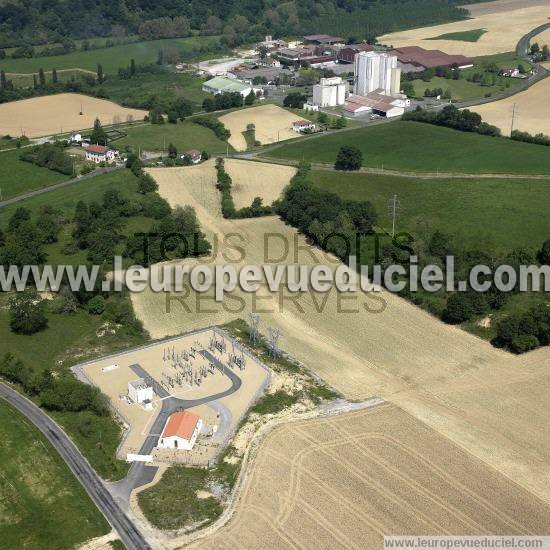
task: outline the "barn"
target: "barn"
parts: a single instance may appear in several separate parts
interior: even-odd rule
[[[181,411],[172,414],[168,419],[158,442],[157,447],[184,450],[191,450],[195,443],[203,423],[199,416],[193,413],[186,411]]]

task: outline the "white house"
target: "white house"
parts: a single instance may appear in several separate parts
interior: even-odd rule
[[[202,152],[196,149],[192,149],[187,151],[181,156],[182,159],[187,158],[188,158],[191,164],[198,164],[202,159]]]
[[[135,403],[143,405],[146,410],[152,409],[153,388],[146,383],[144,379],[141,378],[136,380],[128,382],[128,396],[131,401]]]
[[[79,133],[72,133],[70,137],[70,142],[73,143],[81,144],[82,142],[82,135]]]
[[[202,420],[196,415],[187,411],[175,412],[170,416],[159,439],[157,447],[184,450],[192,450],[203,424]]]
[[[96,163],[107,162],[113,162],[116,156],[116,151],[108,148],[108,147],[100,145],[90,145],[86,150],[86,160],[92,161]]]
[[[342,105],[345,103],[346,91],[346,83],[339,77],[333,77],[329,78],[321,78],[319,83],[313,86],[313,104],[322,107],[332,107]]]
[[[315,130],[316,127],[314,123],[308,120],[301,119],[303,120],[297,120],[292,123],[292,130],[298,133],[300,133],[306,131],[311,131]]]

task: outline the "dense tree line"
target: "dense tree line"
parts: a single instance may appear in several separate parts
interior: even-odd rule
[[[8,352],[0,361],[0,376],[13,383],[20,385],[28,395],[37,397],[40,404],[48,410],[77,412],[87,410],[101,416],[108,415],[108,399],[100,392],[99,388],[81,382],[70,376],[64,376],[60,378],[54,377],[50,371],[35,372]]]
[[[401,119],[405,120],[423,122],[469,132],[474,132],[484,135],[497,136],[501,135],[500,129],[483,121],[480,115],[467,109],[459,110],[455,105],[446,105],[443,109],[436,111],[430,111],[423,109],[419,106],[414,110],[405,113]]]
[[[511,139],[519,141],[541,145],[550,146],[550,137],[542,133],[537,134],[533,135],[529,133],[518,130],[513,130],[511,134]]]
[[[244,207],[238,210],[236,208],[232,196],[232,180],[229,174],[226,172],[223,158],[216,159],[217,183],[217,188],[220,192],[221,196],[221,208],[223,216],[230,219],[241,218],[259,217],[272,214],[274,210],[270,205],[264,206],[262,197],[255,197],[249,207]]]
[[[77,3],[66,0],[44,3],[39,0],[10,1],[0,4],[0,48],[60,42],[67,40],[103,36],[119,39],[135,33],[146,39],[188,36],[192,29],[206,35],[223,35],[228,44],[237,45],[262,38],[266,34],[285,36],[313,32],[331,32],[334,22],[340,20],[356,29],[358,20],[361,24],[361,38],[404,28],[421,26],[465,18],[468,12],[456,6],[467,2],[460,0],[388,0],[381,2],[374,0],[328,0],[322,3],[309,0],[287,2],[271,0],[159,0],[153,3],[127,0],[93,0],[83,3]]]
[[[193,122],[200,125],[211,129],[218,138],[223,141],[227,141],[231,135],[230,131],[227,129],[221,121],[213,116],[200,116],[192,119]]]
[[[297,173],[292,179],[290,184],[285,190],[283,197],[276,205],[277,212],[283,219],[303,233],[312,238],[314,242],[322,248],[333,253],[344,261],[353,252],[349,247],[353,247],[356,241],[355,234],[366,235],[372,232],[373,227],[377,220],[377,214],[373,205],[367,201],[344,201],[336,194],[314,187],[308,178],[310,168],[307,163],[301,163]]]

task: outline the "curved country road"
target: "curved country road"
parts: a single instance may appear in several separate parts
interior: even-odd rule
[[[0,382],[0,396],[17,409],[39,429],[51,443],[58,452],[87,492],[95,504],[115,530],[128,550],[152,550],[150,546],[142,535],[115,501],[91,466],[65,433],[51,418],[32,402],[2,382]]]

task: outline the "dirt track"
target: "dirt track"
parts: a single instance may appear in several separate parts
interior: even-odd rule
[[[547,475],[550,464],[550,412],[546,404],[550,386],[550,351],[548,347],[519,358],[494,349],[490,344],[460,330],[444,324],[401,298],[386,292],[358,296],[314,293],[297,296],[285,291],[281,294],[271,294],[263,289],[257,296],[241,292],[216,305],[209,296],[190,294],[165,296],[148,292],[132,296],[137,315],[155,338],[240,317],[245,318],[253,305],[261,311],[261,331],[266,332],[268,326],[277,326],[283,331],[282,346],[351,399],[363,399],[373,395],[379,395],[398,404],[434,429],[550,502],[550,486]],[[149,172],[158,180],[161,193],[173,204],[194,204],[204,229],[217,247],[218,257],[202,263],[223,263],[234,261],[237,265],[274,263],[311,265],[328,261],[321,252],[306,245],[305,240],[275,217],[230,221],[220,218],[213,166],[200,165],[191,178],[186,169],[154,169]],[[289,247],[287,258],[280,258],[285,238]],[[266,232],[280,235],[268,239],[270,246],[264,249]],[[224,245],[223,238],[230,233],[235,234]],[[243,247],[245,254],[242,258],[235,246]]]

